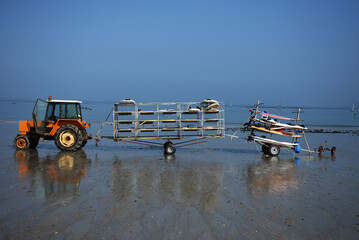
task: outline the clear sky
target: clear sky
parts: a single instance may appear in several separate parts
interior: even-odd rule
[[[248,104],[260,99],[267,104],[330,106],[349,106],[354,101],[359,102],[359,1],[342,0],[334,1],[329,0],[203,1],[134,1],[74,1],[0,0],[0,99],[27,99],[46,98],[50,95],[58,99],[101,100],[119,101],[125,98],[131,98],[139,102],[148,101],[200,101],[207,97],[234,104]]]

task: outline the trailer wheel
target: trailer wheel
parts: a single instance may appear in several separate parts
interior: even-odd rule
[[[272,156],[276,156],[280,153],[280,149],[279,146],[275,145],[270,145],[269,147],[268,154]]]
[[[167,145],[165,142],[164,149],[166,154],[168,154],[173,155],[176,151],[176,150],[175,146],[171,143],[167,143]]]
[[[54,139],[55,137],[55,144],[60,150],[69,151],[74,151],[80,149],[82,144],[83,144],[83,137],[81,132],[76,126],[69,124],[60,127],[55,134]]]
[[[264,154],[269,154],[269,147],[266,145],[262,145],[262,150]]]
[[[168,144],[173,144],[169,139],[164,145],[165,149]]]
[[[28,137],[29,136],[23,135],[17,135],[15,138],[13,143],[15,148],[18,149],[29,149],[30,147],[30,141]]]
[[[332,155],[334,155],[336,151],[336,147],[332,147],[331,152]]]

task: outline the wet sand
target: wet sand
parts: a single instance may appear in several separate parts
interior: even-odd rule
[[[337,146],[335,158],[328,152],[310,157],[304,152],[294,155],[292,151],[282,151],[279,157],[267,157],[258,152],[254,144],[239,140],[223,139],[177,149],[176,156],[165,156],[162,149],[103,140],[97,148],[93,140],[81,151],[72,153],[60,152],[52,141],[39,144],[37,150],[16,152],[11,143],[17,132],[17,124],[1,123],[0,128],[0,196],[0,239],[359,239],[359,158],[359,136],[348,134],[307,134],[311,147],[319,147],[327,140],[329,146]]]

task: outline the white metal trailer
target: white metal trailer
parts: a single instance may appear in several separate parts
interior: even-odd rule
[[[203,142],[213,139],[225,138],[225,125],[224,104],[213,100],[208,99],[201,102],[145,103],[136,103],[132,100],[125,100],[114,104],[112,112],[113,120],[113,136],[103,136],[99,138],[108,138],[117,141],[121,141],[158,147],[164,147],[166,154],[174,154],[177,147],[181,147]],[[165,143],[159,143],[159,140],[165,140]]]

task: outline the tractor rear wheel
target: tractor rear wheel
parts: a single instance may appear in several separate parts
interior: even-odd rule
[[[30,147],[30,141],[28,136],[24,135],[17,135],[15,138],[13,143],[15,148],[18,149],[29,149]]]
[[[81,131],[83,139],[83,141],[81,147],[82,149],[87,143],[87,139],[88,135],[86,129],[82,129]]]
[[[75,151],[81,148],[81,147],[83,143],[83,136],[81,132],[76,126],[69,124],[60,127],[56,132],[54,137],[56,146],[61,150],[68,151]]]

